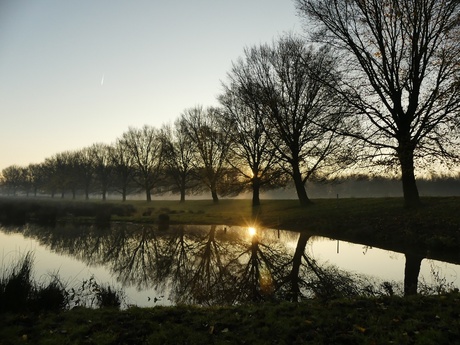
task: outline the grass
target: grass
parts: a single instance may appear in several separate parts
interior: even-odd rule
[[[227,307],[204,308],[180,306],[175,307],[133,308],[126,310],[99,309],[95,310],[80,308],[60,313],[49,313],[45,315],[27,314],[9,314],[1,316],[0,343],[5,345],[22,343],[45,344],[232,344],[451,344],[457,342],[460,336],[460,296],[457,292],[442,296],[401,298],[399,297],[343,299],[321,302],[314,300],[294,304],[285,302]]]

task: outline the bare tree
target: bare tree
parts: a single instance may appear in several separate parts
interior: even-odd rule
[[[439,158],[450,161],[458,160],[458,112],[460,108],[460,72],[459,16],[460,2],[453,0],[348,0],[296,0],[300,15],[306,18],[312,30],[312,40],[328,43],[343,53],[343,71],[346,77],[342,82],[332,85],[354,109],[350,116],[355,120],[356,128],[343,133],[361,140],[370,148],[374,148],[373,155],[380,157],[382,163],[399,165],[400,169],[405,203],[407,207],[417,206],[420,202],[414,171],[416,163]]]
[[[43,164],[36,164],[32,163],[27,166],[29,179],[30,186],[32,189],[34,196],[36,197],[39,190],[43,187],[44,183]]]
[[[264,116],[262,100],[258,98],[253,86],[248,79],[245,66],[240,64],[235,64],[228,76],[228,84],[224,85],[225,92],[219,98],[220,103],[227,109],[224,114],[229,124],[228,128],[232,130],[232,143],[230,164],[237,169],[243,178],[242,184],[243,190],[248,189],[252,191],[252,207],[260,206],[260,189],[276,188],[285,185],[284,175],[276,155],[276,147],[270,139],[264,129]]]
[[[76,189],[83,190],[86,200],[89,200],[90,192],[91,194],[94,184],[94,167],[91,149],[88,147],[78,150],[70,152],[69,159],[69,164],[71,167],[69,173],[72,177],[70,187],[73,194],[73,198],[75,198]]]
[[[324,168],[333,169],[338,163],[335,157],[341,149],[342,143],[333,130],[339,123],[331,114],[340,111],[340,106],[336,101],[336,95],[321,79],[334,78],[335,60],[327,49],[316,50],[311,47],[307,47],[301,39],[289,35],[281,38],[271,46],[265,45],[245,50],[245,61],[240,61],[233,69],[238,70],[244,70],[247,76],[244,82],[247,92],[254,90],[264,107],[263,111],[265,115],[264,129],[274,146],[279,160],[284,163],[287,172],[292,176],[301,206],[310,204],[305,187],[306,181]]]
[[[48,168],[48,179],[52,197],[54,197],[55,191],[60,191],[61,195],[61,199],[65,197],[65,192],[71,190],[74,199],[75,195],[74,187],[76,182],[75,178],[76,178],[73,161],[73,152],[69,151],[65,151],[56,154],[51,157],[46,159],[45,162]]]
[[[97,182],[101,192],[103,201],[107,200],[106,199],[108,190],[113,178],[113,166],[111,160],[112,155],[111,152],[112,146],[100,143],[97,143],[92,145],[89,149],[90,154],[93,168],[95,181]]]
[[[72,194],[72,199],[76,199],[77,190],[83,186],[82,179],[83,174],[82,173],[81,155],[81,151],[68,151],[61,154],[66,158],[66,167],[65,171],[66,181],[66,189],[70,190]],[[90,166],[90,172],[88,173],[92,174],[92,166]]]
[[[22,167],[16,165],[12,165],[3,169],[1,173],[2,175],[2,183],[5,187],[8,195],[12,194],[14,197],[20,188],[23,180],[22,175]]]
[[[131,128],[123,134],[122,139],[132,157],[133,156],[136,172],[134,179],[138,185],[142,187],[145,191],[147,201],[151,201],[151,192],[154,187],[158,185],[161,172],[162,158],[162,144],[158,129],[146,125],[139,129]]]
[[[194,164],[195,154],[193,142],[188,134],[187,136],[187,129],[184,121],[177,119],[172,127],[168,125],[163,126],[161,130],[164,150],[164,163],[166,174],[171,180],[173,193],[179,191],[180,195],[180,202],[185,202],[186,193],[197,186],[198,182],[196,171]]]
[[[222,178],[226,172],[226,163],[231,143],[231,132],[228,128],[224,128],[220,109],[211,107],[205,110],[201,106],[185,110],[180,119],[184,124],[191,142],[196,153],[196,157],[193,161],[195,165],[195,169],[200,172],[200,177],[205,185],[210,189],[212,196],[213,202],[218,203],[218,188]]]
[[[115,143],[110,151],[111,155],[111,164],[113,167],[115,190],[122,194],[122,201],[126,201],[126,198],[128,193],[128,189],[133,179],[135,170],[134,169],[134,157],[130,154],[126,144],[126,141],[122,139],[117,139]]]

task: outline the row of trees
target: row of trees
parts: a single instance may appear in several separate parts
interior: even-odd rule
[[[451,0],[351,0],[296,0],[299,15],[306,19],[312,45],[307,45],[303,39],[288,34],[270,45],[264,44],[245,49],[244,56],[233,64],[219,97],[220,107],[205,109],[198,107],[186,110],[174,124],[159,130],[146,126],[141,129],[131,129],[105,151],[98,145],[77,154],[90,157],[96,162],[92,170],[85,167],[76,169],[79,180],[96,176],[104,195],[108,186],[107,171],[116,170],[123,196],[131,180],[144,189],[148,201],[152,190],[178,190],[183,201],[186,192],[206,185],[209,189],[215,202],[219,194],[236,193],[250,187],[253,192],[254,205],[259,204],[259,189],[285,185],[290,176],[302,206],[310,203],[304,184],[309,178],[330,176],[358,164],[367,167],[399,167],[406,206],[417,206],[420,202],[415,175],[415,166],[440,161],[458,164],[460,88],[459,2]],[[76,153],[64,153],[48,159],[43,166],[59,167],[65,157]],[[51,185],[60,185],[72,175],[68,173],[63,177],[48,173],[48,181],[55,180]],[[8,170],[2,174],[6,183],[11,183]]]
[[[334,173],[347,162],[349,150],[344,144],[347,139],[334,133],[342,124],[338,117],[331,117],[330,113],[340,107],[327,85],[318,81],[319,75],[329,73],[334,68],[335,60],[327,49],[314,49],[295,36],[285,36],[272,45],[263,45],[245,51],[246,57],[235,63],[228,75],[228,80],[219,99],[221,106],[208,108],[198,107],[187,109],[174,123],[158,129],[147,125],[139,129],[131,128],[111,145],[97,144],[78,151],[58,153],[41,164],[34,164],[25,168],[12,166],[2,170],[4,185],[14,194],[20,187],[28,193],[45,190],[52,194],[71,192],[74,198],[77,192],[83,191],[87,199],[94,189],[100,191],[104,200],[108,191],[119,191],[125,201],[127,193],[141,189],[145,191],[147,200],[151,200],[151,192],[179,192],[183,201],[187,192],[198,192],[207,187],[216,203],[220,195],[235,194],[252,189],[254,206],[260,204],[259,194],[261,190],[285,186],[292,177],[301,205],[310,203],[305,188],[305,183],[311,177],[320,173],[324,175]]]

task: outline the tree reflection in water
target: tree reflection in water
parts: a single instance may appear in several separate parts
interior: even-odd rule
[[[233,302],[252,301],[256,301],[272,299],[278,287],[278,283],[283,275],[283,272],[290,256],[280,242],[270,241],[267,238],[265,243],[261,242],[262,236],[261,231],[256,229],[255,233],[249,232],[249,240],[243,236],[236,240],[229,242],[233,247],[233,256],[229,263],[229,266],[232,273],[233,283],[229,292],[234,293]]]
[[[291,265],[291,269],[281,280],[280,291],[284,292],[285,296],[288,300],[297,302],[302,296],[301,292],[302,286],[304,289],[308,285],[301,274],[302,259],[306,257],[305,249],[310,236],[308,233],[301,233],[298,240],[294,254],[292,258],[286,266]]]
[[[91,226],[66,225],[53,228],[47,228],[31,225],[16,229],[26,236],[33,237],[56,253],[63,255],[70,255],[89,265],[103,265],[109,268],[115,278],[126,287],[134,286],[140,290],[154,289],[169,298],[174,303],[181,303],[207,305],[240,303],[250,301],[260,301],[280,298],[296,301],[306,297],[322,297],[342,295],[351,295],[375,292],[375,287],[370,287],[365,278],[350,275],[333,268],[320,265],[308,255],[307,244],[310,238],[308,233],[283,232],[284,236],[295,242],[295,249],[287,250],[286,243],[270,232],[258,229],[251,236],[245,228],[235,227],[226,229],[216,226],[172,226],[166,231],[160,231],[156,226],[119,223],[113,223],[109,229],[101,229]],[[416,257],[410,270],[406,266],[407,284],[413,294],[416,282],[421,259]]]
[[[112,271],[117,273],[117,280],[128,286],[134,285],[139,289],[144,289],[155,285],[156,281],[157,265],[159,254],[159,244],[153,227],[148,225],[142,225],[135,229],[131,229],[129,236],[125,236],[126,227],[122,225],[117,231],[114,231],[114,239],[117,240],[109,243],[102,257],[102,263],[111,267]]]

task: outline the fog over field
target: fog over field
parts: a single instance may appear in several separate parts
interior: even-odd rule
[[[403,197],[401,186],[401,181],[394,179],[377,178],[373,179],[351,179],[332,182],[307,182],[306,187],[309,197],[313,199],[322,198],[351,198],[396,197]],[[421,196],[431,196],[435,197],[450,196],[460,196],[460,178],[452,178],[447,178],[432,180],[424,179],[418,181],[419,191]],[[292,186],[286,188],[263,192],[261,194],[261,199],[297,199],[295,188]],[[199,195],[193,195],[187,196],[187,200],[200,199],[210,199],[209,193],[204,193]],[[177,199],[178,195],[155,195],[152,199]],[[231,198],[244,199],[250,199],[252,195],[249,193],[243,193]],[[141,200],[145,199],[144,195],[141,193],[137,195],[131,195],[130,199],[137,199]],[[119,196],[112,195],[115,199]]]

